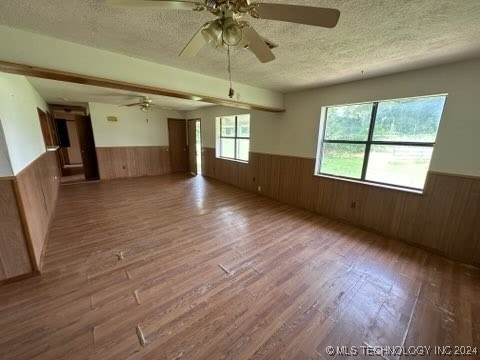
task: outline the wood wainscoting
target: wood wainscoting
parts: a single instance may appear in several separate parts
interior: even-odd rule
[[[147,175],[157,175],[170,173],[170,160],[168,146],[140,146],[136,147],[96,147],[99,170],[101,179],[107,179],[131,177],[135,177]]]
[[[31,244],[33,255],[33,268],[37,271],[41,269],[42,259],[46,246],[46,240],[49,226],[54,214],[58,194],[60,174],[56,152],[46,152],[39,157],[24,169],[16,176],[15,183],[21,216],[24,218],[24,226],[27,238]]]
[[[29,250],[22,225],[22,221],[16,198],[14,184],[14,177],[0,178],[0,282],[8,279],[17,277],[32,272],[32,268]]]
[[[323,177],[313,176],[315,159],[256,153],[250,153],[249,164],[216,158],[214,148],[202,148],[202,174],[244,189],[260,193],[268,197],[337,219],[408,242],[463,262],[480,266],[480,178],[429,172],[423,195],[404,191]]]
[[[56,204],[59,186],[59,171],[56,152],[46,152],[41,155],[15,176],[0,179],[0,283],[5,281],[23,277],[41,270],[43,256],[46,246],[46,241],[49,225],[53,217]]]

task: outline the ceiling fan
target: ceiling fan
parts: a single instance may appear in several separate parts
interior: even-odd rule
[[[146,96],[142,96],[138,101],[139,102],[129,104],[121,105],[119,106],[124,107],[130,107],[137,106],[141,109],[140,110],[146,113],[151,112],[154,105],[155,106],[156,106],[150,98]]]
[[[146,96],[143,96],[139,98],[138,102],[129,104],[121,105],[119,106],[122,107],[131,107],[138,106],[142,112],[146,113],[146,121],[148,124],[148,113],[152,112],[154,106],[156,106],[150,98]]]
[[[294,5],[249,2],[251,0],[205,0],[201,1],[175,0],[107,0],[108,5],[134,7],[154,7],[169,10],[186,10],[201,11],[205,10],[216,16],[217,19],[204,23],[178,55],[184,58],[190,58],[195,56],[206,43],[216,48],[225,47],[246,47],[263,63],[274,60],[275,56],[265,41],[248,22],[242,18],[248,15],[254,18],[274,20],[331,28],[335,27],[341,13],[336,9]]]

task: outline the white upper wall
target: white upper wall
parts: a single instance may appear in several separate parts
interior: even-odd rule
[[[356,103],[368,101],[446,93],[448,96],[439,129],[431,163],[429,170],[448,173],[480,176],[480,59],[468,61],[360,81],[295,93],[287,94],[285,98],[286,112],[281,114],[271,114],[257,111],[252,113],[251,122],[251,151],[311,158],[315,158],[318,138],[319,121],[322,106]],[[202,117],[203,146],[215,147],[215,116],[245,113],[243,110],[215,107],[187,113],[187,117]]]
[[[1,175],[10,175],[18,173],[46,150],[41,129],[37,111],[37,107],[45,111],[48,108],[45,102],[24,76],[0,73],[0,118],[10,159],[11,169],[10,174],[5,170],[5,162],[1,170]]]
[[[3,176],[9,176],[13,175],[13,171],[11,165],[7,146],[1,122],[1,118],[0,120],[0,177]]]
[[[0,25],[0,36],[2,43],[0,50],[0,60],[93,76],[174,90],[229,100],[228,95],[228,84],[226,80],[198,74],[138,59],[115,53],[90,47]],[[283,108],[283,94],[273,91],[237,83],[233,83],[238,101],[278,108]]]
[[[308,157],[315,157],[320,114],[322,106],[427,95],[448,93],[447,99],[440,125],[430,167],[431,171],[480,176],[480,103],[479,99],[480,89],[480,59],[403,73],[308,91],[286,95],[286,111],[277,124],[278,136],[273,152]]]
[[[96,147],[138,146],[168,146],[168,118],[184,118],[184,114],[176,111],[171,111],[159,109],[154,109],[148,116],[148,124],[146,120],[146,114],[141,111],[138,107],[120,107],[116,105],[100,103],[89,103],[89,107]],[[117,122],[107,121],[107,116],[114,116],[118,118]]]

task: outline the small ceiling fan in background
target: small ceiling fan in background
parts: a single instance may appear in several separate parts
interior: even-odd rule
[[[274,60],[275,56],[265,41],[249,23],[243,19],[247,15],[255,18],[273,20],[331,28],[335,27],[341,13],[336,9],[306,6],[250,2],[250,0],[214,0],[194,1],[172,0],[107,0],[108,4],[112,6],[141,7],[154,7],[167,10],[186,10],[201,11],[205,10],[216,16],[216,19],[203,24],[179,54],[182,58],[190,58],[195,56],[206,43],[216,48],[223,47],[246,47],[263,63]]]
[[[154,109],[152,108],[158,105],[153,104],[153,100],[146,96],[141,96],[137,102],[123,105],[120,105],[120,107],[131,107],[138,106],[142,112],[146,113],[146,120],[148,124],[148,113],[149,113]]]
[[[141,109],[140,110],[146,113],[152,111],[153,106],[156,106],[150,98],[146,96],[143,96],[139,98],[138,102],[129,104],[121,105],[119,106],[124,107],[130,107],[137,106]]]

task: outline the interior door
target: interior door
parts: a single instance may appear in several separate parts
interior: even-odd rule
[[[170,163],[172,172],[188,172],[188,158],[187,145],[186,122],[184,119],[168,119],[169,141]]]
[[[84,171],[86,181],[87,180],[99,180],[99,173],[94,139],[92,126],[90,116],[86,116],[76,115],[75,118],[75,122],[77,127],[77,131]]]
[[[197,167],[198,165],[196,159],[197,159],[196,144],[196,121],[197,120],[193,119],[192,120],[188,120],[188,153],[189,167],[189,171],[194,174],[198,174]]]

